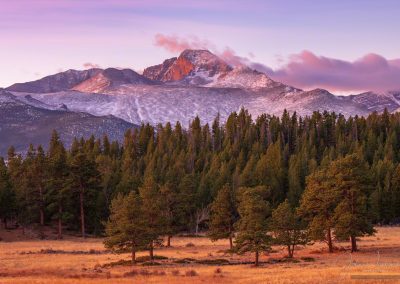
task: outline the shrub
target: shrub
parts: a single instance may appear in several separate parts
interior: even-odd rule
[[[194,270],[189,270],[185,272],[185,276],[191,277],[196,276],[198,276],[198,273]]]
[[[203,259],[205,260],[201,260],[195,261],[199,264],[218,265],[225,265],[231,263],[228,260],[224,259]]]
[[[174,263],[181,264],[185,264],[190,263],[196,261],[195,259],[191,258],[182,258],[184,259],[179,259],[174,261]]]
[[[142,266],[158,266],[162,264],[158,262],[156,262],[152,261],[154,262],[149,261],[148,262],[144,262],[143,261]]]
[[[195,247],[195,245],[191,242],[190,242],[186,244],[185,247]]]
[[[136,270],[132,270],[123,274],[124,277],[131,277],[136,276],[140,273]]]
[[[179,276],[180,275],[180,271],[178,270],[174,270],[171,272],[173,276]]]
[[[314,262],[315,260],[315,258],[311,257],[301,257],[301,261],[302,260],[306,262]]]
[[[153,273],[153,275],[163,276],[166,275],[165,271],[161,270],[162,271],[154,270]]]
[[[144,256],[140,256],[136,258],[136,261],[139,262],[147,262],[151,260],[150,257],[151,256],[146,255]],[[153,259],[154,258],[156,260],[165,260],[169,258],[164,256],[158,255],[154,255]]]

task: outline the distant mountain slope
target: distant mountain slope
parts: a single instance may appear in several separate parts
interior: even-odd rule
[[[382,112],[385,108],[392,112],[400,107],[400,92],[390,92],[383,94],[379,94],[372,92],[366,92],[356,95],[350,96],[353,101],[363,105],[369,109],[375,111]]]
[[[285,86],[281,83],[274,81],[265,74],[251,69],[247,67],[242,66],[233,69],[229,72],[226,72],[222,74],[212,82],[206,85],[209,87],[236,88],[250,89],[259,88],[271,88],[281,86]],[[290,91],[290,88],[287,90]]]
[[[119,86],[125,84],[155,84],[153,81],[145,77],[130,69],[124,69],[108,68],[96,75],[82,82],[77,85],[72,87],[71,89],[83,92],[94,93],[99,93],[111,88]]]
[[[326,110],[339,112],[346,116],[357,115],[367,115],[371,110],[347,97],[335,96],[325,90],[318,89],[307,92],[296,89],[288,89],[289,87],[282,84],[275,87],[256,89],[226,88],[219,88],[171,85],[123,85],[104,94],[89,94],[70,91],[64,92],[32,95],[37,99],[49,105],[57,105],[63,102],[71,111],[85,112],[97,115],[105,115],[110,114],[135,124],[146,122],[153,124],[180,121],[185,127],[197,114],[204,123],[211,123],[215,117],[219,113],[223,122],[231,112],[238,111],[242,107],[246,108],[254,117],[263,113],[280,116],[285,108],[291,112],[295,111],[300,115],[311,115],[314,110]]]
[[[14,84],[6,89],[6,90],[14,92],[39,93],[45,93],[56,92],[70,89],[82,82],[102,72],[102,69],[93,68],[95,69],[83,70],[85,71],[70,70],[45,77],[41,79],[34,81],[23,83],[18,83]]]
[[[101,138],[105,133],[109,136],[110,140],[121,140],[126,130],[136,126],[121,119],[111,116],[98,117],[85,113],[79,113],[62,110],[51,110],[33,106],[22,101],[17,97],[5,91],[0,91],[0,155],[6,155],[8,147],[12,145],[19,151],[25,151],[30,144],[47,146],[53,128],[58,131],[62,140],[66,145],[70,145],[75,137],[89,137],[93,134],[96,137]]]

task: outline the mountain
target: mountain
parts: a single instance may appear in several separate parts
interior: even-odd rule
[[[125,69],[107,68],[94,76],[82,82],[77,85],[72,87],[71,89],[83,92],[94,93],[100,93],[108,89],[114,88],[124,84],[154,84],[153,81],[141,75],[130,69]]]
[[[230,66],[221,59],[207,50],[184,50],[178,58],[172,58],[165,61],[161,64],[144,69],[143,75],[153,80],[157,80],[163,82],[178,82],[182,84],[195,85],[204,85],[210,83],[215,80],[215,78],[223,74],[232,70],[232,67]]]
[[[177,57],[172,57],[174,58],[167,59],[161,64],[149,67],[144,70],[143,75],[144,76],[152,80],[157,81],[166,81],[164,77],[165,74],[171,66],[177,59]]]
[[[38,80],[25,83],[17,83],[5,89],[12,92],[40,93],[48,93],[61,91],[68,90],[72,88],[82,82],[102,72],[102,69],[94,68],[87,70],[82,71],[72,70],[72,69],[67,71],[48,76]]]
[[[105,134],[109,135],[110,140],[122,140],[125,130],[136,126],[121,119],[111,116],[105,116],[99,117],[84,113],[73,112],[69,111],[64,108],[55,109],[55,107],[44,108],[31,105],[27,103],[19,97],[0,89],[0,156],[6,155],[8,147],[12,145],[20,152],[25,151],[30,144],[47,146],[49,140],[53,129],[57,130],[62,140],[67,146],[71,145],[74,137],[89,137],[93,134],[95,137],[100,138]],[[42,106],[47,105],[42,102]],[[35,100],[36,105],[39,101]]]
[[[56,86],[48,86],[47,90],[51,89],[56,91],[27,92],[25,88],[10,88],[18,100],[34,107],[52,110],[88,113],[97,116],[112,115],[134,124],[146,122],[153,124],[179,121],[185,126],[198,115],[204,123],[211,123],[218,113],[222,121],[232,112],[244,107],[255,117],[263,113],[274,115],[281,115],[284,109],[302,115],[310,115],[315,111],[333,111],[347,116],[358,115],[367,115],[374,111],[382,112],[385,107],[391,112],[400,109],[400,92],[377,93],[369,92],[351,96],[337,96],[323,89],[317,89],[306,91],[275,81],[263,73],[244,66],[233,67],[217,56],[206,50],[185,50],[179,56],[168,59],[160,64],[146,68],[142,75],[128,69],[121,70],[113,68],[105,69],[93,69],[85,71],[74,71],[86,75],[74,80],[62,73],[46,77],[36,82],[48,81],[52,77]],[[63,83],[53,78],[64,78],[69,82]],[[32,82],[16,86],[31,86]]]
[[[229,72],[225,72],[222,74],[215,80],[207,85],[208,87],[227,88],[239,88],[246,89],[267,88],[271,88],[285,86],[278,82],[274,81],[265,74],[257,71],[245,66],[240,66],[235,68]]]
[[[400,106],[400,92],[394,92],[380,93],[380,94],[373,92],[366,92],[356,95],[350,96],[354,102],[356,102],[374,111],[382,112],[386,108],[390,112],[397,110]]]

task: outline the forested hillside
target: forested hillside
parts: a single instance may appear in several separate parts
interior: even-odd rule
[[[17,155],[11,147],[6,158],[0,161],[0,215],[5,226],[12,224],[24,227],[35,225],[52,225],[58,228],[60,239],[64,229],[80,231],[84,237],[86,233],[102,235],[112,207],[115,215],[127,198],[145,209],[136,211],[155,228],[163,228],[152,232],[155,240],[160,235],[172,236],[182,232],[208,231],[212,238],[230,238],[238,231],[238,243],[249,226],[244,224],[247,218],[269,218],[275,214],[275,225],[279,220],[277,211],[288,216],[293,213],[307,226],[313,239],[324,239],[334,231],[336,238],[350,238],[373,233],[372,223],[392,224],[400,222],[400,114],[374,113],[366,117],[346,117],[333,113],[315,113],[310,117],[300,117],[284,112],[281,117],[263,115],[254,119],[243,109],[238,113],[232,113],[224,126],[216,118],[212,125],[202,124],[199,118],[193,120],[187,130],[178,123],[153,127],[147,124],[126,133],[123,145],[108,140],[76,139],[70,149],[65,149],[55,131],[46,151],[41,146],[31,146],[24,156]],[[264,215],[251,211],[253,207],[261,208]],[[275,227],[269,221],[265,230]]]

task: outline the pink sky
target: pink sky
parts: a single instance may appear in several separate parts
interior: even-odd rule
[[[321,1],[305,0],[201,0],[175,0],[171,1],[151,0],[0,0],[0,60],[2,64],[0,86],[5,87],[13,83],[32,80],[67,69],[83,69],[90,66],[111,67],[123,67],[141,70],[148,66],[160,63],[166,58],[177,55],[183,47],[207,48],[217,53],[232,64],[246,63],[260,70],[265,70],[272,78],[303,88],[323,87],[331,91],[350,92],[354,90],[375,90],[398,89],[400,39],[398,35],[398,14],[400,2],[395,0],[334,0]]]

